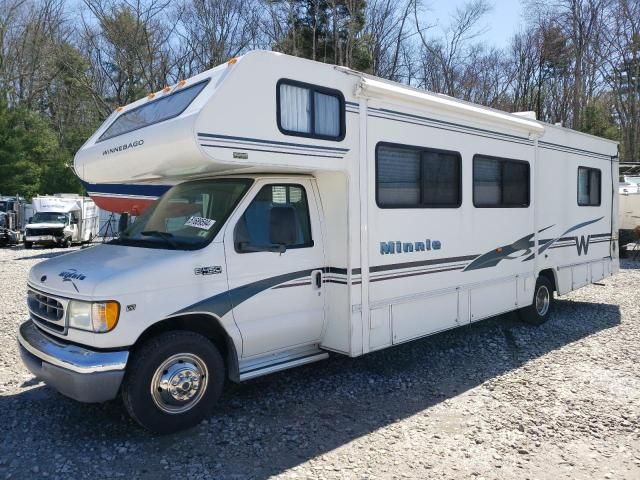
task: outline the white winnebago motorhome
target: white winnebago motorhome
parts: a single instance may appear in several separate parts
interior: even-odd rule
[[[74,194],[58,194],[33,197],[32,202],[34,214],[25,227],[24,244],[25,248],[31,248],[35,244],[68,247],[73,244],[90,242],[98,233],[99,219],[98,209],[92,199]]]
[[[192,426],[211,412],[226,379],[236,382],[326,358],[330,352],[354,357],[516,309],[531,324],[546,321],[555,297],[614,274],[618,269],[617,232],[617,143],[382,80],[347,69],[270,52],[255,51],[117,110],[89,139],[75,156],[75,170],[99,203],[140,216],[117,240],[39,263],[31,269],[28,282],[29,320],[20,327],[19,338],[24,361],[34,374],[69,397],[86,402],[103,402],[121,394],[128,412],[144,427],[164,433]],[[155,191],[167,192],[152,203]]]

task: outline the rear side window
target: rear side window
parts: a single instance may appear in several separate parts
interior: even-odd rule
[[[176,90],[172,93],[125,112],[120,115],[116,119],[99,138],[100,142],[150,125],[161,122],[180,115],[191,103],[207,84],[209,80],[205,80],[191,86]]]
[[[280,80],[277,86],[277,118],[278,126],[282,133],[289,135],[300,136],[338,141],[343,139],[345,130],[344,97],[339,91],[317,86],[289,80]]]
[[[524,161],[505,159],[480,155],[475,155],[473,159],[473,199],[475,207],[486,208],[528,207],[530,199],[529,163]]]
[[[379,144],[376,149],[376,194],[378,207],[385,208],[454,208],[461,206],[461,157],[457,152],[445,151],[416,147],[388,144]]]
[[[309,209],[305,189],[299,185],[280,185],[273,184],[263,187],[254,199],[238,222],[234,231],[234,242],[236,250],[240,253],[252,252],[282,244],[288,249],[310,247],[314,244],[312,239],[311,232]]]
[[[578,167],[578,206],[599,206],[601,203],[601,172],[599,169],[584,167]]]

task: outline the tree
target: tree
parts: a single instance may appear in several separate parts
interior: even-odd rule
[[[29,198],[39,193],[53,193],[59,191],[79,191],[79,183],[69,171],[65,164],[70,161],[70,156],[60,147],[55,133],[41,116],[22,107],[8,108],[6,101],[0,99],[0,192],[11,194],[19,194]]]
[[[268,0],[267,4],[270,10],[265,31],[273,32],[273,38],[277,41],[270,46],[275,50],[301,57],[348,67],[367,72],[371,65],[371,59],[363,35],[365,24],[365,12],[366,2],[362,0]],[[279,23],[276,29],[273,25],[274,21]]]
[[[450,23],[444,30],[441,38],[429,38],[425,33],[433,27],[423,25],[418,15],[419,7],[418,2],[414,3],[414,18],[418,35],[422,47],[421,58],[423,65],[423,77],[420,86],[453,96],[458,96],[462,90],[461,81],[473,51],[478,47],[472,43],[482,31],[478,24],[491,8],[487,0],[470,0],[462,7],[456,8]]]
[[[188,0],[183,4],[179,18],[179,27],[176,34],[183,44],[181,54],[180,69],[187,77],[204,70],[209,69],[241,54],[257,44],[258,30],[258,7],[255,0]]]
[[[601,45],[601,55],[604,60],[601,71],[611,91],[617,119],[621,128],[621,146],[622,160],[629,162],[640,162],[640,0],[614,0],[609,8],[607,17],[609,21]]]

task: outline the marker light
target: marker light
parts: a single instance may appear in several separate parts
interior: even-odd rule
[[[228,65],[232,65],[236,63],[238,59],[235,57],[232,58],[227,61],[227,63]]]
[[[113,329],[117,323],[119,315],[119,305],[117,302],[109,301],[110,302],[92,303],[92,318],[93,330],[96,332],[107,332]]]
[[[180,80],[177,85],[177,88],[179,88],[185,85],[186,84],[186,80]]]
[[[116,109],[116,112],[120,112],[124,110],[124,107],[120,106],[119,105]]]
[[[163,88],[162,92],[165,94],[169,93],[171,90],[172,89],[168,86],[167,86]]]
[[[155,97],[155,93],[149,93],[147,96],[148,99],[153,99]]]

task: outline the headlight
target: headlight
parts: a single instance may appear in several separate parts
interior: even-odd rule
[[[111,331],[116,325],[119,317],[119,312],[120,308],[118,302],[113,301],[101,302],[86,302],[73,300],[69,302],[68,313],[69,327],[100,333]]]

